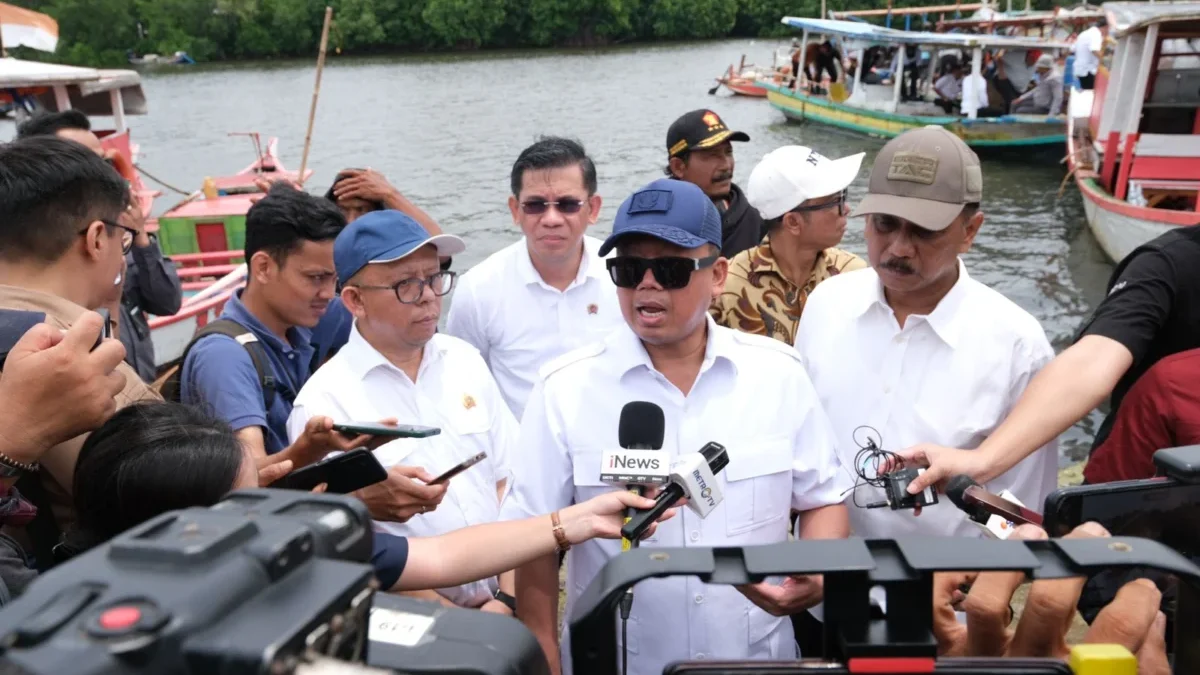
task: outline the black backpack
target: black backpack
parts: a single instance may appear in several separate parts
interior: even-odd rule
[[[181,403],[182,367],[190,351],[199,340],[210,335],[222,335],[232,338],[244,347],[250,357],[258,376],[262,388],[265,409],[269,411],[278,392],[291,399],[292,393],[278,388],[278,382],[273,374],[266,350],[251,330],[231,319],[220,318],[208,323],[195,334],[185,349],[178,362],[163,378],[159,391],[165,400]]]

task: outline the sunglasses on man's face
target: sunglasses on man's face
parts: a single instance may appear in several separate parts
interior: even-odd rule
[[[561,214],[573,214],[577,213],[582,209],[584,202],[577,199],[563,199],[555,201],[549,201],[542,199],[535,199],[522,202],[521,207],[524,212],[529,215],[541,215],[546,213],[550,207],[555,207]]]
[[[685,257],[672,257],[646,258],[630,256],[618,256],[607,260],[607,267],[614,285],[621,288],[636,288],[644,278],[647,270],[651,271],[658,284],[665,290],[675,290],[685,288],[690,281],[693,272],[713,265],[720,256],[712,256],[698,259]]]

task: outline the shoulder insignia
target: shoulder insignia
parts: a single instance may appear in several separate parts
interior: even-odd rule
[[[542,379],[546,379],[554,373],[574,363],[598,356],[606,350],[606,342],[598,341],[573,350],[554,359],[543,365],[539,371],[539,375]]]

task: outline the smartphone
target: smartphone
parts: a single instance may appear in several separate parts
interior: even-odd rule
[[[350,437],[361,435],[367,435],[400,438],[424,438],[440,434],[440,428],[412,425],[400,425],[392,426],[369,422],[354,422],[343,424],[334,424],[332,429],[343,435]]]
[[[435,485],[444,483],[466,470],[477,464],[487,457],[487,452],[482,452],[469,458],[435,478],[429,485]]]
[[[99,308],[95,310],[102,318],[102,329],[100,335],[92,348],[92,351],[99,347],[104,340],[112,337],[110,314],[108,308]]]
[[[46,317],[44,313],[16,310],[10,310],[0,309],[0,369],[2,369],[8,355],[17,342],[33,327],[45,321]]]
[[[808,675],[849,675],[853,673],[868,672],[888,675],[914,672],[910,666],[889,670],[886,666],[887,658],[857,660],[879,662],[878,666],[872,663],[869,670],[862,668],[851,669],[846,664],[815,659],[802,659],[794,661],[742,661],[675,663],[663,670],[664,675]],[[1071,675],[1072,671],[1064,661],[1056,659],[1007,658],[1003,659],[971,658],[967,659],[944,658],[935,660],[934,674],[942,675]]]
[[[386,480],[388,473],[371,451],[364,448],[358,448],[292,472],[269,486],[275,488],[309,491],[323,483],[327,484],[327,493],[346,494]]]
[[[1063,536],[1080,524],[1090,521],[1098,522],[1115,536],[1134,536],[1155,539],[1188,556],[1200,555],[1200,485],[1185,484],[1165,477],[1127,481],[1060,488],[1046,497],[1044,509],[1044,528],[1052,538]]]

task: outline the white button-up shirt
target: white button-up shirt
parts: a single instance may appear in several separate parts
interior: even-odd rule
[[[571,353],[547,366],[531,397],[521,427],[521,452],[513,458],[513,483],[502,507],[503,520],[548,513],[614,489],[599,481],[602,452],[618,447],[618,422],[623,405],[640,399],[661,405],[665,415],[664,449],[673,458],[700,450],[707,441],[726,446],[730,463],[720,475],[725,499],[705,520],[685,509],[661,526],[642,547],[749,546],[787,541],[790,509],[807,510],[842,502],[851,483],[835,458],[833,434],[801,363],[788,346],[766,337],[739,333],[716,325],[709,317],[706,353],[698,378],[686,397],[654,368],[639,338],[626,326],[614,331],[602,342]],[[692,577],[647,580],[637,585],[628,626],[629,674],[659,675],[668,662],[687,659],[794,659],[796,650],[790,621],[766,614],[731,586],[707,585]],[[593,540],[571,548],[567,564],[567,613],[604,564],[620,553],[620,542]],[[563,634],[564,673],[570,673],[569,635]]]
[[[872,268],[846,273],[823,282],[810,296],[798,329],[796,346],[837,435],[837,445],[842,464],[851,469],[857,453],[870,437],[885,450],[899,451],[922,442],[955,448],[974,449],[1004,420],[1033,376],[1055,356],[1038,320],[999,293],[970,278],[960,260],[958,281],[929,315],[910,315],[901,329],[885,299],[879,277]],[[916,534],[931,535],[981,536],[981,531],[943,495],[916,518],[910,510],[862,509],[847,500],[853,532],[856,536],[889,538]],[[1040,510],[1045,497],[1056,485],[1057,441],[1053,441],[984,487],[995,493],[1007,488],[1029,508]],[[855,490],[859,505],[884,500],[883,490],[864,485]]]
[[[496,385],[476,349],[460,340],[438,333],[426,344],[415,383],[365,340],[355,324],[346,345],[311,377],[297,396],[288,424],[289,437],[294,442],[312,416],[325,415],[340,423],[375,421],[395,416],[400,423],[440,427],[441,434],[421,439],[396,439],[373,451],[383,466],[405,465],[422,467],[436,476],[482,451],[488,458],[451,479],[444,501],[435,510],[414,516],[406,523],[375,521],[375,529],[402,536],[431,536],[498,520],[500,500],[496,484],[508,476],[507,468],[519,427],[504,403]],[[457,605],[475,607],[488,601],[498,586],[495,578],[437,591]]]
[[[520,419],[540,368],[555,358],[599,339],[624,322],[604,260],[597,255],[602,241],[585,235],[583,257],[576,278],[565,291],[560,291],[546,283],[533,266],[524,238],[494,254],[461,276],[453,295],[447,316],[446,332],[467,341],[478,349],[488,364],[512,413]]]

